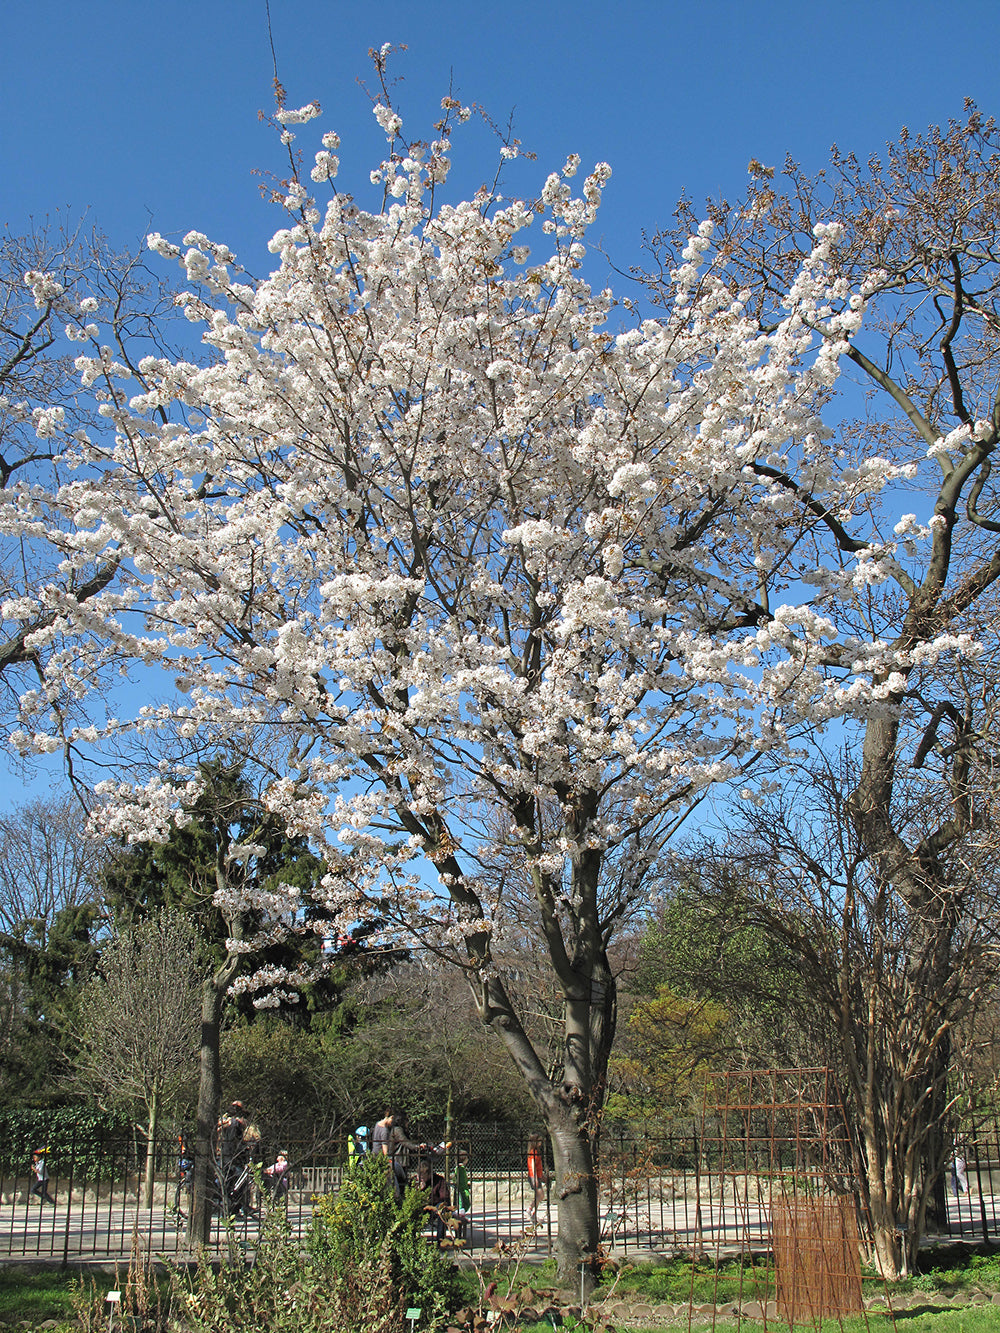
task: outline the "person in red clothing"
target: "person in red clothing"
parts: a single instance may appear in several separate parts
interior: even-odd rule
[[[532,1221],[537,1220],[537,1210],[539,1203],[545,1201],[548,1176],[545,1167],[542,1149],[542,1138],[538,1135],[533,1135],[528,1139],[527,1162],[527,1175],[533,1191],[533,1201],[528,1215]]]

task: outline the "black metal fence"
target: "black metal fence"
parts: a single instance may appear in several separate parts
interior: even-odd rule
[[[155,1144],[151,1198],[144,1197],[146,1143],[139,1136],[68,1135],[47,1146],[47,1191],[38,1190],[30,1159],[4,1162],[0,1148],[0,1260],[31,1256],[66,1261],[122,1259],[138,1241],[149,1255],[175,1256],[185,1253],[189,1193],[178,1140],[171,1136]],[[743,1171],[738,1190],[730,1162],[720,1160],[693,1135],[644,1138],[631,1129],[603,1131],[598,1172],[602,1245],[626,1253],[642,1249],[684,1251],[703,1246],[767,1244],[771,1225],[767,1207],[749,1196],[745,1186],[754,1173]],[[531,1212],[536,1196],[527,1176],[527,1129],[512,1132],[509,1126],[466,1126],[453,1136],[450,1147],[430,1158],[432,1169],[445,1177],[456,1209],[456,1178],[461,1155],[471,1186],[461,1228],[463,1249],[478,1256],[512,1245],[539,1256],[550,1252],[558,1231],[558,1209],[550,1170],[535,1217]],[[212,1242],[254,1248],[262,1215],[275,1206],[285,1210],[295,1235],[307,1234],[315,1197],[338,1189],[347,1168],[346,1145],[342,1141],[283,1144],[290,1168],[273,1192],[260,1172],[272,1158],[263,1156],[255,1176],[238,1191],[226,1171],[217,1187]],[[948,1189],[946,1235],[1000,1243],[1000,1140],[981,1134],[964,1145],[968,1192]],[[415,1153],[408,1169],[415,1179],[419,1163]]]

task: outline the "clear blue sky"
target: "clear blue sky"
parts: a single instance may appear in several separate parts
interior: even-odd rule
[[[318,97],[324,118],[303,128],[298,141],[311,152],[322,130],[333,127],[343,136],[341,187],[361,192],[382,145],[357,78],[369,75],[367,49],[388,42],[409,45],[394,62],[405,125],[414,137],[423,137],[450,83],[463,101],[480,103],[500,122],[513,110],[518,134],[540,160],[509,180],[509,192],[527,191],[575,150],[587,165],[605,159],[615,168],[598,229],[616,262],[625,266],[638,258],[642,230],[667,219],[678,192],[739,194],[750,156],[778,166],[788,151],[808,166],[820,167],[832,141],[867,156],[906,124],[913,130],[960,114],[967,94],[987,112],[995,110],[1000,4],[983,0],[811,3],[765,0],[556,5],[545,0],[482,6],[463,0],[346,4],[336,0],[270,0],[278,70],[294,107]],[[264,0],[6,0],[0,87],[5,105],[0,157],[5,222],[14,230],[54,209],[84,210],[120,243],[135,242],[150,226],[168,235],[196,228],[232,245],[253,272],[266,268],[265,240],[281,221],[259,198],[254,169],[280,168],[282,158],[256,111],[272,108],[271,63]],[[494,152],[482,130],[457,137],[454,155],[464,189],[487,176]]]
[[[574,150],[586,166],[607,159],[614,169],[597,230],[619,267],[640,261],[642,232],[667,220],[679,193],[738,195],[750,156],[778,166],[788,151],[813,170],[823,165],[832,142],[866,157],[906,125],[915,130],[961,115],[964,96],[974,97],[986,113],[999,110],[995,87],[1000,23],[998,0],[796,3],[787,0],[552,4],[547,0],[478,7],[467,0],[385,1],[367,6],[331,0],[270,0],[278,70],[293,107],[318,98],[324,117],[301,129],[299,143],[312,153],[324,128],[342,134],[340,187],[364,195],[368,174],[385,147],[357,78],[370,78],[367,48],[389,42],[409,47],[392,61],[405,125],[412,137],[425,137],[449,86],[463,101],[480,103],[501,123],[513,112],[517,133],[539,159],[512,172],[507,191],[529,193]],[[260,199],[256,170],[282,169],[279,146],[256,112],[273,109],[272,66],[264,0],[6,0],[3,10],[0,92],[4,102],[0,152],[4,221],[15,233],[55,209],[89,216],[119,244],[136,246],[148,228],[175,235],[195,228],[231,245],[252,272],[265,271],[271,261],[264,244],[283,219]],[[464,191],[491,175],[497,149],[481,125],[455,135],[455,175]]]

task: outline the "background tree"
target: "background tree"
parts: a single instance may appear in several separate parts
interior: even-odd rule
[[[715,272],[745,294],[746,309],[766,331],[783,318],[783,292],[814,242],[815,229],[835,218],[841,227],[829,263],[844,285],[827,310],[846,310],[862,285],[869,303],[863,328],[843,331],[834,348],[866,385],[866,414],[843,431],[843,451],[860,463],[875,449],[908,470],[908,491],[924,514],[899,513],[906,501],[894,496],[837,509],[803,501],[815,519],[810,539],[838,552],[856,593],[819,582],[812,604],[836,623],[843,644],[829,655],[831,681],[862,671],[881,696],[884,706],[861,716],[860,760],[836,800],[857,833],[857,849],[879,886],[870,897],[888,935],[906,940],[897,962],[909,1009],[942,1039],[902,1059],[916,1116],[903,1139],[864,1104],[857,1106],[879,1262],[893,1276],[910,1270],[920,1239],[927,1191],[942,1168],[947,1143],[939,1130],[946,1116],[954,952],[963,948],[967,850],[987,812],[969,775],[975,763],[989,762],[979,714],[961,691],[962,661],[996,650],[996,622],[985,615],[1000,577],[1000,512],[992,464],[1000,435],[1000,268],[996,224],[1000,195],[1000,133],[971,103],[965,120],[915,136],[905,129],[883,158],[863,163],[834,149],[829,171],[811,177],[789,161],[781,176],[754,161],[748,196],[733,208],[725,200],[713,205]],[[912,822],[910,801],[896,799],[906,771],[933,759],[943,800]],[[693,214],[682,202],[677,227],[655,238],[651,289],[673,300],[665,274],[676,262]],[[782,458],[754,460],[755,471],[808,498],[814,474]],[[880,646],[866,662],[851,646],[858,641]]]
[[[357,982],[348,997],[359,1018],[338,1051],[347,1064],[335,1073],[341,1097],[350,1097],[355,1123],[373,1121],[392,1105],[404,1107],[413,1122],[444,1126],[444,1136],[451,1139],[455,1121],[522,1119],[536,1114],[530,1099],[517,1081],[512,1081],[507,1053],[469,1008],[468,991],[460,972],[431,958],[415,959]]]
[[[655,996],[638,1001],[630,1011],[620,1045],[612,1061],[613,1093],[607,1106],[610,1115],[649,1124],[653,1120],[674,1130],[699,1122],[706,1073],[731,1066],[731,1059],[719,1059],[731,1050],[730,1015],[723,1005],[711,1000],[684,998],[665,985],[658,986]]]
[[[705,1072],[722,1070],[798,1067],[822,1063],[810,1017],[814,1006],[794,953],[765,929],[747,906],[742,866],[716,853],[713,844],[702,836],[691,851],[674,859],[660,897],[632,951],[624,1002],[627,1019],[611,1065],[615,1093],[609,1109],[616,1114],[657,1120],[687,1133],[702,1115]]]
[[[208,966],[202,973],[198,1093],[194,1150],[195,1162],[189,1237],[198,1243],[207,1240],[211,1221],[211,1175],[222,1090],[220,1047],[223,1016],[230,988],[269,967],[285,978],[294,970],[299,984],[307,984],[314,970],[322,971],[319,945],[311,928],[306,934],[307,952],[296,954],[287,941],[309,909],[309,886],[315,881],[319,864],[302,837],[289,837],[283,819],[267,811],[242,770],[219,758],[201,763],[194,797],[165,841],[141,844],[126,850],[109,866],[105,878],[105,897],[120,921],[137,921],[166,906],[180,911],[196,925],[206,943]],[[265,1002],[294,1001],[294,992],[272,987]]]
[[[84,987],[79,1001],[76,1077],[109,1108],[134,1110],[141,1105],[146,1121],[140,1126],[147,1144],[142,1207],[151,1207],[158,1132],[162,1118],[181,1079],[190,1071],[197,1040],[203,974],[198,933],[185,915],[167,907],[115,934],[102,950],[98,973]]]
[[[67,1034],[72,1025],[76,998],[97,957],[103,915],[97,885],[98,850],[86,832],[86,815],[75,799],[55,797],[16,807],[0,818],[0,1034],[0,1104],[41,1105],[67,1095],[63,1080],[68,1070]]]

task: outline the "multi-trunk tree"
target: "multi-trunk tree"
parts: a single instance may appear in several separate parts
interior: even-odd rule
[[[906,1272],[917,1255],[927,1200],[943,1164],[951,1031],[966,1006],[955,978],[962,976],[971,930],[988,945],[969,875],[995,792],[990,696],[997,667],[996,590],[1000,574],[1000,506],[993,466],[1000,434],[1000,130],[969,103],[965,120],[915,136],[904,130],[883,158],[863,163],[835,149],[829,170],[813,178],[789,161],[782,176],[751,162],[751,191],[740,203],[714,205],[713,266],[745,294],[745,314],[766,332],[786,318],[785,294],[820,228],[835,218],[842,228],[828,258],[836,312],[862,284],[868,297],[864,326],[844,339],[837,351],[867,395],[862,419],[844,424],[841,458],[863,470],[877,452],[908,471],[907,491],[821,512],[811,505],[812,470],[761,460],[766,473],[801,496],[816,518],[815,537],[855,582],[854,598],[817,582],[812,605],[836,624],[835,638],[870,643],[866,654],[839,646],[828,655],[830,676],[871,681],[884,706],[859,715],[858,762],[840,766],[829,754],[820,765],[821,785],[833,785],[837,817],[851,821],[856,844],[817,871],[817,908],[828,915],[820,881],[839,885],[840,910],[886,952],[896,995],[871,1033],[866,1008],[881,1006],[877,984],[857,998],[843,1043],[862,1060],[851,1085],[879,1259],[887,1274]],[[691,215],[682,208],[679,229],[653,242],[661,274],[675,263]],[[867,888],[853,905],[841,867],[857,863]],[[649,280],[668,308],[673,300],[671,280],[654,274]],[[876,1086],[882,1069],[892,1069],[891,1088]]]
[[[156,236],[152,248],[182,264],[192,285],[185,312],[203,331],[204,364],[162,358],[143,361],[138,382],[98,349],[79,363],[101,406],[105,428],[61,440],[73,473],[55,493],[22,492],[4,516],[60,545],[68,570],[116,562],[118,583],[80,603],[63,596],[56,623],[41,626],[32,644],[71,643],[74,688],[114,655],[164,668],[182,694],[144,709],[133,725],[219,739],[264,725],[286,738],[290,766],[264,797],[290,829],[307,834],[326,862],[325,902],[347,928],[377,911],[465,968],[481,1018],[499,1033],[552,1136],[557,1176],[560,1266],[567,1275],[597,1253],[598,1221],[594,1155],[616,1009],[609,945],[618,918],[601,915],[620,874],[625,902],[640,894],[657,848],[697,795],[789,742],[799,728],[869,704],[891,713],[898,655],[863,631],[844,634],[830,611],[857,601],[855,571],[882,571],[880,551],[842,551],[830,538],[902,473],[882,456],[847,457],[817,417],[862,317],[864,299],[827,275],[840,230],[822,224],[768,331],[722,277],[704,268],[712,227],[695,229],[672,274],[663,317],[644,321],[583,281],[584,241],[609,173],[599,165],[573,195],[574,157],[527,202],[483,191],[465,202],[447,198],[452,125],[467,113],[449,100],[431,144],[408,143],[387,99],[374,108],[390,149],[371,177],[379,196],[373,210],[336,190],[336,135],[326,135],[307,180],[300,173],[291,130],[317,110],[278,111],[292,172],[281,193],[288,222],[270,243],[278,265],[268,279],[251,281],[226,248],[192,232],[181,249]],[[533,890],[548,969],[563,1006],[556,1068],[536,1051],[493,955],[493,921],[504,917],[504,862],[514,848]],[[120,828],[161,837],[191,802],[198,780],[163,775],[144,793],[120,786]],[[25,698],[19,745],[45,745],[67,662],[51,661],[52,691]],[[40,416],[39,429],[59,433],[57,418]],[[848,680],[829,680],[834,655]]]

